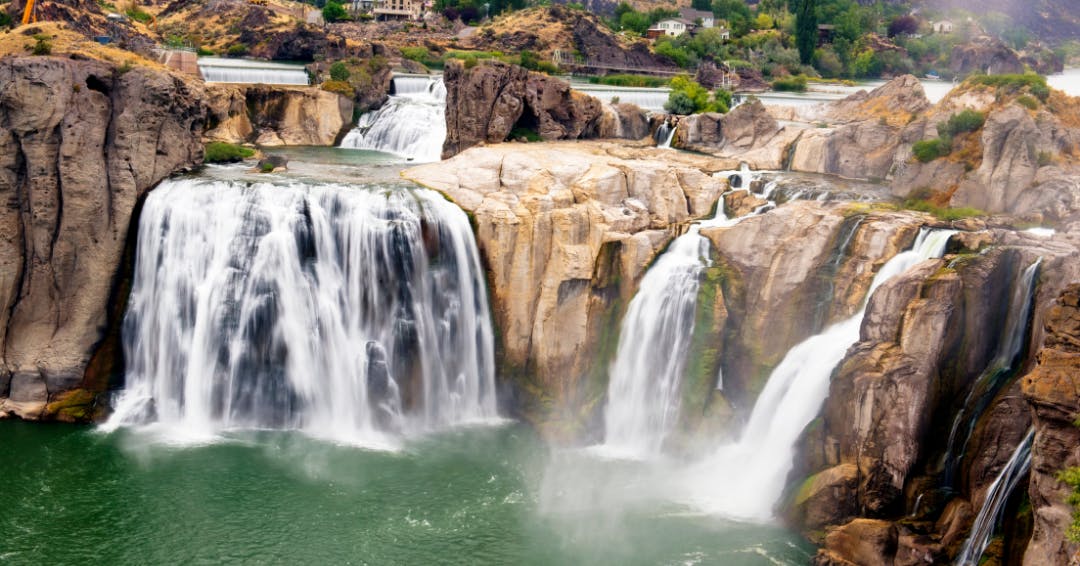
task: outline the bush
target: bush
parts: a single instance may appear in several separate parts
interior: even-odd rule
[[[13,22],[11,17],[9,15],[5,10],[0,10],[0,28],[8,28],[12,27]]]
[[[1049,95],[1049,89],[1045,77],[1037,74],[1024,74],[982,75],[975,75],[966,79],[973,84],[992,87],[1006,94],[1014,94],[1026,89],[1026,90],[1044,103]]]
[[[1038,101],[1034,98],[1028,95],[1022,95],[1016,99],[1016,102],[1029,109],[1030,110],[1037,110],[1039,105]]]
[[[260,171],[264,173],[270,173],[274,171],[275,167],[272,162],[266,161],[267,162],[262,162],[259,166]]]
[[[951,144],[946,140],[939,138],[919,141],[913,145],[913,152],[917,160],[923,163],[929,162],[941,157],[947,156],[951,150]]]
[[[981,128],[985,121],[985,117],[982,113],[970,109],[966,109],[959,113],[952,115],[947,122],[938,124],[937,128],[940,137],[945,138],[952,137],[962,133],[967,133],[976,131]]]
[[[325,21],[330,23],[334,22],[343,21],[348,19],[348,14],[344,7],[339,3],[333,0],[329,0],[322,9],[322,14]]]
[[[42,34],[34,35],[35,43],[31,49],[32,55],[51,55],[52,46],[47,35]]]
[[[150,22],[153,18],[153,16],[138,6],[134,6],[125,11],[128,18],[135,21],[145,24]]]
[[[694,100],[684,91],[671,91],[668,101],[664,105],[664,109],[671,114],[687,115],[695,113],[696,107]]]
[[[339,61],[332,64],[329,69],[329,74],[332,81],[341,82],[349,81],[350,73],[345,63]]]
[[[427,48],[420,46],[415,46],[411,47],[402,47],[400,50],[402,57],[413,61],[422,62],[429,57],[429,52]]]
[[[798,75],[796,76],[792,76],[780,78],[772,82],[772,88],[777,91],[801,92],[805,92],[807,88],[807,79],[805,75]]]
[[[226,163],[237,162],[255,155],[255,151],[249,148],[223,142],[210,142],[205,148],[204,163]]]
[[[213,56],[217,54],[212,50],[201,46],[198,47],[196,52],[198,56],[202,57]]]
[[[619,74],[600,77],[590,77],[589,82],[593,84],[599,84],[611,86],[654,88],[665,87],[670,83],[669,79],[641,75]]]
[[[336,93],[347,98],[353,98],[355,91],[348,81],[329,80],[322,83],[321,88],[326,91]]]
[[[672,79],[670,85],[672,89],[668,100],[665,104],[665,110],[674,114],[690,114],[702,112],[727,112],[730,106],[731,93],[719,88],[710,101],[709,91],[693,80],[685,76],[679,76]]]
[[[508,135],[508,139],[513,140],[524,139],[528,142],[538,142],[543,140],[536,131],[530,128],[519,126],[515,126]]]
[[[232,45],[227,49],[226,54],[229,57],[242,57],[248,53],[248,46],[242,43],[238,43],[233,45]]]

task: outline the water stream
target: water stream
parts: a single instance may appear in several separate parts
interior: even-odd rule
[[[445,111],[446,91],[441,77],[426,77],[398,76],[393,79],[394,92],[380,109],[363,114],[354,129],[347,134],[340,144],[342,148],[374,150],[394,154],[412,161],[428,162],[439,161],[446,134]]]

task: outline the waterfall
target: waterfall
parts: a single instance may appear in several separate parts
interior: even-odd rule
[[[658,128],[656,134],[657,147],[663,149],[671,149],[671,145],[677,128],[665,121]]]
[[[309,78],[307,72],[303,66],[298,65],[239,59],[228,59],[212,57],[201,57],[197,62],[201,74],[205,81],[209,83],[277,84],[288,85],[309,85]]]
[[[951,428],[944,459],[945,486],[953,486],[956,467],[962,460],[978,419],[996,396],[1011,380],[1018,369],[1027,340],[1029,324],[1035,298],[1036,280],[1042,259],[1039,258],[1024,270],[1013,290],[1008,307],[1008,314],[1002,341],[995,356],[970,389],[961,408],[957,413]]]
[[[1031,428],[1017,447],[1007,463],[991,485],[981,508],[973,524],[970,536],[965,542],[955,564],[959,566],[975,566],[979,563],[995,529],[999,522],[1006,503],[1013,492],[1029,471],[1031,464],[1031,449],[1035,430]]]
[[[571,86],[575,90],[594,97],[605,102],[610,102],[618,98],[618,103],[626,103],[633,104],[646,111],[659,112],[664,112],[664,105],[668,100],[671,91],[667,88],[623,87],[600,85],[589,85],[575,84]]]
[[[364,114],[354,129],[345,136],[341,143],[342,148],[363,149],[390,153],[412,160],[426,162],[438,161],[441,157],[442,148],[446,135],[445,110],[446,91],[441,77],[394,77],[393,84],[395,94],[378,110]]]
[[[466,214],[434,192],[401,188],[259,183],[184,179],[166,181],[147,197],[140,221],[133,287],[122,331],[127,367],[126,386],[105,429],[148,423],[184,434],[209,437],[222,430],[241,428],[303,429],[314,434],[347,442],[380,443],[392,432],[418,431],[495,417],[493,332],[479,257]]]
[[[773,505],[783,490],[787,476],[793,464],[796,441],[803,430],[817,415],[828,394],[830,379],[835,368],[844,358],[848,349],[858,341],[862,321],[869,298],[881,285],[919,262],[942,255],[946,244],[955,231],[922,229],[911,250],[900,253],[885,263],[875,277],[859,312],[794,346],[773,371],[755,404],[748,422],[737,442],[721,447],[708,459],[689,471],[690,477],[686,484],[693,487],[688,497],[693,504],[709,511],[740,519],[765,520],[771,518]]]
[[[605,440],[600,450],[626,457],[640,458],[660,452],[677,419],[680,405],[680,386],[694,329],[700,275],[708,264],[709,240],[699,233],[702,227],[726,225],[731,222],[723,215],[723,206],[718,206],[716,217],[691,226],[687,233],[677,238],[646,273],[621,324],[616,356],[609,370],[610,379],[605,416]]]

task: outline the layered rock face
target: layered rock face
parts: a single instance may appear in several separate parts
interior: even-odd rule
[[[988,36],[983,36],[965,44],[958,45],[953,49],[950,59],[950,70],[956,75],[962,76],[974,72],[980,72],[988,74],[1024,73],[1024,66],[1017,53],[999,40]]]
[[[579,143],[575,144],[507,144],[471,149],[448,161],[405,170],[404,177],[440,191],[474,216],[478,243],[489,272],[494,314],[501,339],[501,374],[506,378],[527,380],[523,387],[555,408],[544,418],[549,429],[573,425],[582,403],[603,393],[583,390],[585,386],[603,388],[604,381],[582,379],[595,368],[604,371],[600,348],[614,346],[605,337],[620,304],[626,304],[647,265],[687,221],[709,214],[727,183],[711,177],[713,161],[697,159],[695,163],[667,159],[669,152],[649,149],[626,155],[627,149]],[[576,432],[555,430],[556,434]]]
[[[1049,309],[1045,321],[1046,341],[1038,353],[1036,367],[1021,380],[1023,395],[1031,407],[1036,434],[1032,452],[1031,482],[1028,489],[1034,509],[1034,531],[1024,557],[1024,564],[1075,564],[1080,562],[1080,545],[1066,539],[1065,534],[1073,519],[1073,510],[1065,501],[1072,489],[1057,480],[1058,473],[1068,467],[1080,466],[1080,429],[1073,425],[1080,412],[1080,285],[1072,284],[1065,289],[1054,306]]]
[[[208,139],[234,143],[254,143],[265,146],[300,145],[333,146],[345,135],[352,126],[354,104],[352,100],[338,94],[311,87],[290,87],[259,85],[237,85],[213,84],[206,87],[210,109]]]
[[[103,391],[120,347],[106,331],[122,314],[123,283],[120,272],[132,216],[145,192],[170,173],[202,162],[202,146],[200,138],[206,115],[201,88],[170,74],[137,67],[124,73],[108,63],[44,57],[3,59],[0,63],[0,194],[4,195],[0,216],[4,236],[0,242],[0,362],[0,411],[31,419],[46,416],[71,419],[89,418],[95,404],[94,393]]]
[[[801,128],[781,127],[760,101],[754,100],[738,106],[728,114],[705,113],[683,117],[678,120],[673,146],[727,158],[735,162],[744,161],[759,169],[784,169],[788,148],[802,133]]]
[[[488,61],[467,69],[460,61],[450,61],[445,69],[444,80],[447,90],[446,116],[447,134],[442,157],[448,158],[470,147],[480,144],[506,141],[515,127],[535,134],[546,141],[601,137],[601,126],[605,113],[599,100],[575,91],[564,81],[497,61]],[[620,124],[630,119],[620,117],[630,113],[629,109],[619,104]],[[639,127],[625,128],[627,138],[640,133]],[[618,127],[610,126],[604,131],[609,134],[621,133]],[[644,122],[644,114],[639,111],[640,116],[634,123]]]

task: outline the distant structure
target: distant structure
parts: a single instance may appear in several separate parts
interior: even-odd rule
[[[375,0],[373,14],[376,19],[381,21],[390,20],[420,20],[423,14],[424,4],[423,0]]]
[[[835,26],[831,24],[818,24],[818,33],[817,46],[820,47],[824,45],[831,44],[833,41],[835,33]]]
[[[715,24],[714,14],[710,11],[698,10],[691,8],[679,8],[680,18],[703,28],[713,28]]]
[[[677,37],[691,30],[694,23],[682,18],[670,18],[659,21],[647,30],[647,38],[654,39],[660,36],[665,35],[672,37]]]
[[[940,21],[933,22],[932,27],[933,32],[937,34],[949,34],[953,33],[954,29],[954,25],[951,21],[947,20],[942,20]]]

